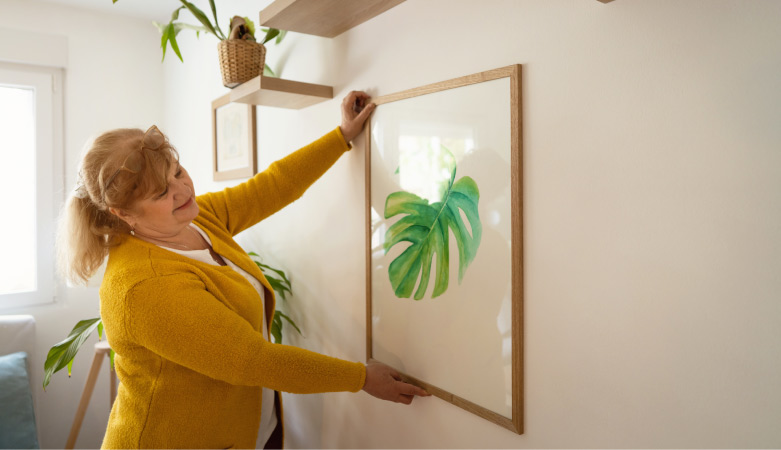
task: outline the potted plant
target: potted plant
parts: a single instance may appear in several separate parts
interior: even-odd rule
[[[64,340],[55,345],[49,350],[44,365],[44,378],[43,385],[44,391],[50,382],[52,375],[63,368],[67,367],[69,377],[71,376],[73,361],[80,348],[96,329],[98,333],[98,339],[101,340],[103,336],[103,326],[101,317],[79,321]],[[253,261],[260,269],[277,295],[286,302],[286,293],[292,293],[292,285],[284,271],[274,268],[259,261],[260,256],[253,252],[248,252]],[[302,334],[300,329],[291,318],[277,309],[274,315],[271,325],[271,335],[275,344],[282,343],[283,320],[288,322],[298,333]],[[113,371],[115,354],[112,348],[110,352],[110,366]]]
[[[164,25],[157,22],[152,23],[161,31],[161,46],[164,60],[167,48],[169,44],[179,59],[184,62],[176,39],[179,32],[184,29],[194,30],[199,38],[201,32],[210,33],[219,39],[218,52],[223,83],[227,87],[232,88],[259,75],[276,76],[272,70],[265,63],[265,44],[273,39],[277,45],[285,38],[286,31],[273,28],[264,28],[265,36],[259,43],[256,39],[254,23],[247,17],[233,16],[230,23],[229,32],[227,36],[218,25],[215,0],[208,0],[214,21],[212,22],[204,12],[187,0],[180,0],[181,6],[174,10],[168,24]],[[179,21],[179,14],[182,9],[187,9],[202,25],[193,25]],[[113,0],[114,4],[119,0]]]

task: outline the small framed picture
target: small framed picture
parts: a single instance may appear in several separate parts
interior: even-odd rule
[[[256,141],[256,114],[254,105],[230,102],[230,94],[226,94],[212,102],[214,180],[218,181],[245,178],[250,177],[257,173]]]

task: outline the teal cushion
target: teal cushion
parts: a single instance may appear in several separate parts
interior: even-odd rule
[[[18,352],[0,357],[0,448],[9,449],[35,449],[39,448],[37,436],[33,406],[26,361],[28,355],[24,352]]]

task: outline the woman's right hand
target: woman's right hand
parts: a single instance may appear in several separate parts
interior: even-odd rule
[[[362,130],[366,121],[375,108],[376,104],[369,102],[370,98],[369,95],[361,91],[352,91],[349,95],[345,97],[341,106],[342,114],[342,119],[340,128],[346,142],[348,143],[358,136]]]
[[[415,396],[427,397],[431,395],[423,389],[408,383],[401,381],[401,376],[397,371],[382,363],[373,362],[366,365],[366,379],[363,390],[375,397],[385,400],[406,404],[410,404]]]

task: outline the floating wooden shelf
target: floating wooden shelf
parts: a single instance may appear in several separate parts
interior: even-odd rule
[[[405,0],[276,0],[260,12],[259,22],[262,26],[332,38],[378,15],[403,2]],[[333,87],[293,81],[270,77],[259,76],[248,81],[230,91],[230,102],[295,109],[303,108],[333,98]]]
[[[299,109],[319,103],[333,98],[333,87],[263,76],[258,76],[234,88],[230,93],[230,102],[295,109]]]
[[[276,0],[259,13],[259,22],[262,26],[332,38],[380,14],[403,2],[405,0]]]

